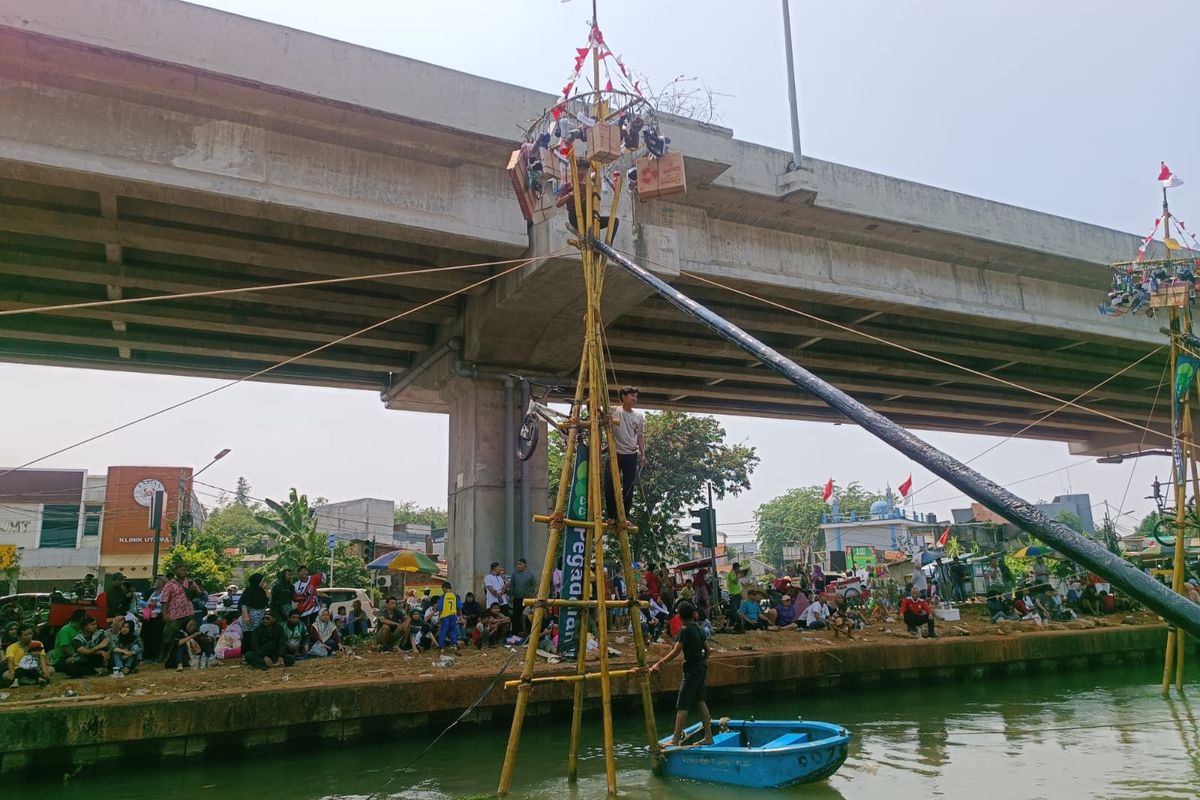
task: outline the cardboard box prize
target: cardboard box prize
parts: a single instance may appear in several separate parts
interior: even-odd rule
[[[528,178],[528,166],[525,157],[520,149],[512,152],[506,169],[508,173],[522,213],[526,221],[535,221],[536,199],[527,186]]]
[[[587,144],[591,159],[602,163],[606,163],[617,160],[621,156],[622,148],[620,129],[616,124],[598,123],[587,131]]]
[[[566,163],[565,158],[561,157],[556,149],[544,148],[540,148],[539,153],[539,157],[543,165],[543,174],[548,178],[561,182],[566,179]]]
[[[648,156],[637,159],[637,186],[639,198],[648,199],[678,194],[686,192],[686,178],[682,154],[678,152],[670,152],[659,158]]]

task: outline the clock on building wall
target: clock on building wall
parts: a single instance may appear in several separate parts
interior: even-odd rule
[[[135,486],[133,492],[133,497],[138,504],[147,507],[151,505],[155,492],[160,491],[165,491],[165,487],[163,483],[156,479],[145,479],[138,482]]]

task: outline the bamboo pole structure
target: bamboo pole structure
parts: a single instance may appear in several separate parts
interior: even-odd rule
[[[550,542],[537,596],[523,601],[535,610],[522,676],[504,685],[519,691],[497,794],[506,795],[510,788],[530,693],[536,684],[573,683],[572,719],[567,768],[568,781],[577,778],[586,683],[598,682],[600,686],[607,791],[610,797],[617,794],[615,750],[611,706],[613,677],[639,676],[649,749],[658,761],[657,737],[643,633],[638,618],[633,621],[636,667],[614,671],[609,668],[607,609],[626,608],[632,617],[649,604],[633,600],[607,600],[605,576],[606,525],[602,513],[604,467],[615,489],[621,485],[614,446],[608,448],[607,464],[602,458],[604,441],[613,442],[605,352],[602,340],[601,300],[607,259],[591,243],[602,241],[610,246],[614,239],[623,178],[616,177],[607,231],[601,240],[600,206],[603,183],[603,162],[582,160],[572,145],[567,164],[572,186],[571,204],[577,224],[577,238],[570,241],[580,249],[586,300],[583,345],[570,424],[558,427],[569,436],[553,513],[532,518],[550,526]],[[545,615],[556,609],[578,609],[575,674],[535,677],[536,650]],[[565,527],[584,530],[581,599],[551,598],[549,581]],[[617,498],[614,529],[620,548],[623,575],[631,594],[637,590],[627,532],[637,529],[628,523],[620,490],[613,490]],[[578,445],[587,431],[586,513],[566,516],[574,476]],[[593,37],[592,53],[595,102],[590,115],[597,120],[605,120],[608,107],[599,85],[599,37]],[[586,658],[589,632],[594,617],[599,648],[599,670],[589,673]],[[560,645],[566,632],[560,631]],[[580,418],[585,407],[587,419]]]

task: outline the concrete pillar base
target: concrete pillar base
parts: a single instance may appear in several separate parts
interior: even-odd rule
[[[446,548],[451,582],[460,595],[472,590],[481,602],[483,597],[482,579],[492,562],[497,561],[512,573],[517,558],[525,556],[535,573],[541,570],[545,552],[546,530],[545,525],[534,525],[530,537],[530,553],[506,552],[505,523],[505,460],[504,387],[500,381],[485,379],[470,379],[453,376],[440,389],[450,411],[448,497],[449,525]],[[531,514],[545,514],[547,455],[544,430],[541,442],[531,461]],[[514,491],[513,516],[513,551],[520,550],[519,490]],[[514,430],[519,428],[519,417],[523,412],[514,401]],[[514,475],[520,477],[520,468],[514,454]]]

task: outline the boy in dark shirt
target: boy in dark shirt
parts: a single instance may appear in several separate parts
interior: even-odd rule
[[[670,662],[682,653],[684,657],[683,672],[677,700],[675,728],[670,745],[677,746],[681,743],[689,709],[697,705],[702,720],[704,736],[703,745],[713,745],[710,711],[706,703],[705,692],[708,650],[703,631],[695,621],[695,608],[691,603],[684,601],[678,604],[677,611],[683,625],[670,652],[649,668],[652,673],[658,672],[663,664]]]

